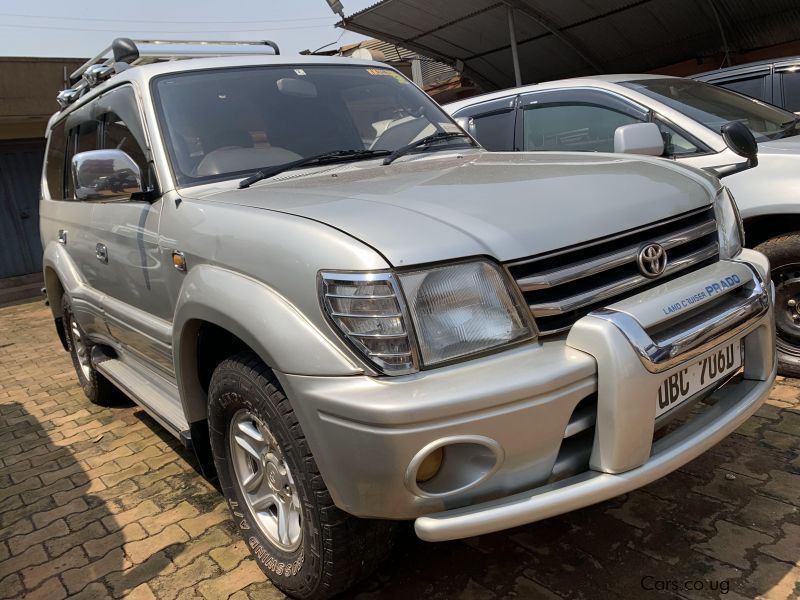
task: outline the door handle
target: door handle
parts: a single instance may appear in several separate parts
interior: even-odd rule
[[[67,244],[67,230],[61,229],[59,229],[58,232],[57,236],[57,240],[60,244],[65,245]]]
[[[96,258],[101,262],[107,265],[108,261],[108,256],[107,249],[105,245],[101,243],[97,243],[96,248]]]

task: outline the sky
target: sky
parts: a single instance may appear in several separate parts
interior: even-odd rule
[[[338,20],[324,0],[139,0],[132,2],[105,0],[0,0],[0,56],[73,57],[91,57],[107,47],[116,36],[138,39],[273,40],[278,44],[283,54],[293,54],[305,49],[313,50],[333,42],[332,48],[366,39],[362,36],[333,27]],[[345,14],[350,15],[374,3],[378,0],[341,0]]]

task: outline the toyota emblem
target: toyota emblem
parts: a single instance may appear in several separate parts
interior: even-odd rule
[[[659,243],[651,243],[641,248],[638,254],[637,259],[639,269],[642,275],[648,278],[657,278],[665,272],[667,264],[667,254],[665,249]]]

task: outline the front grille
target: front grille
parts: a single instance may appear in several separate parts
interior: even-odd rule
[[[584,244],[513,262],[507,265],[522,291],[539,328],[540,336],[554,335],[566,331],[578,320],[594,309],[605,306],[718,260],[719,252],[716,222],[713,208],[703,208],[632,230]],[[665,247],[669,259],[665,273],[656,279],[648,279],[640,274],[637,264],[637,255],[642,246],[655,241]]]

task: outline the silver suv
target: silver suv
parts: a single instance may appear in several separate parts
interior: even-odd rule
[[[433,542],[477,535],[532,522],[616,496],[661,477],[699,455],[734,430],[758,408],[775,379],[772,291],[766,258],[741,246],[741,223],[728,191],[711,175],[650,157],[571,153],[538,155],[486,152],[402,74],[380,63],[314,56],[225,55],[225,48],[152,47],[122,39],[75,74],[75,87],[60,94],[64,108],[50,120],[40,208],[47,294],[59,333],[89,400],[105,404],[121,389],[196,453],[207,477],[218,477],[236,523],[262,569],[280,589],[295,598],[325,598],[347,588],[387,554],[396,521],[413,520],[418,537]],[[195,55],[203,49],[217,57],[163,60]]]

